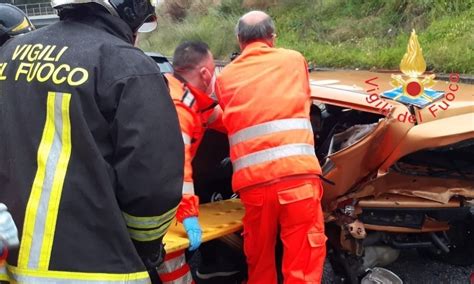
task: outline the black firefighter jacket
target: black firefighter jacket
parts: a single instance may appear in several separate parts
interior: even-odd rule
[[[167,87],[157,65],[141,51],[130,44],[133,40],[131,29],[118,17],[90,10],[88,15],[69,17],[55,24],[13,39],[0,48],[0,200],[8,206],[20,231],[20,248],[10,251],[7,269],[0,273],[0,279],[31,283],[147,283],[149,279],[142,259],[153,258],[159,250],[162,239],[174,216],[180,199],[183,177],[184,149],[176,112],[169,95]]]

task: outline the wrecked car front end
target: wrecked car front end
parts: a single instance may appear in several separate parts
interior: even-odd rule
[[[317,143],[317,153],[322,165],[324,177],[331,182],[325,184],[323,201],[330,245],[335,250],[348,255],[337,257],[339,262],[346,265],[346,269],[355,275],[365,268],[396,260],[398,249],[416,248],[423,252],[456,264],[469,264],[473,262],[474,246],[474,154],[474,104],[472,100],[472,86],[462,86],[456,81],[445,82],[446,91],[442,97],[439,91],[432,91],[438,99],[426,98],[425,106],[417,107],[400,99],[402,86],[389,92],[398,91],[397,97],[388,98],[374,94],[373,89],[388,89],[375,83],[377,76],[368,80],[359,78],[357,82],[366,82],[363,88],[352,79],[352,87],[325,80],[312,82],[312,94],[315,110],[311,111]],[[391,255],[391,260],[376,261],[377,255]],[[403,81],[399,75],[391,77]],[[367,91],[367,83],[372,89]],[[429,81],[435,77],[430,74]]]
[[[333,252],[333,261],[344,267],[346,273],[354,283],[367,268],[396,261],[400,249],[416,248],[423,252],[456,264],[471,264],[474,251],[474,165],[472,159],[474,152],[474,104],[466,108],[467,92],[458,95],[458,104],[452,103],[451,109],[436,119],[421,121],[400,121],[399,117],[414,110],[399,102],[391,101],[389,110],[383,112],[367,103],[367,94],[359,88],[345,88],[332,84],[319,84],[316,80],[312,85],[315,111],[311,112],[317,142],[316,150],[323,169],[323,175],[329,182],[324,184],[325,191],[323,199],[329,242]]]

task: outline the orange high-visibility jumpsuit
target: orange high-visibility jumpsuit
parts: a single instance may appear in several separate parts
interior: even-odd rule
[[[219,123],[221,115],[220,107],[207,95],[189,85],[186,85],[170,74],[166,74],[170,90],[170,93],[177,111],[183,139],[185,147],[185,158],[184,179],[182,191],[183,196],[177,210],[176,218],[181,224],[184,219],[199,215],[199,198],[194,192],[194,187],[192,175],[192,161],[196,153],[207,127],[211,124],[217,130],[222,129]],[[188,264],[186,263],[184,251],[180,251],[170,254],[166,254],[165,261],[158,270],[161,280],[165,283],[193,283],[192,277]]]
[[[306,61],[302,55],[295,51],[272,48],[261,42],[254,42],[247,46],[240,55],[222,71],[217,81],[216,92],[223,111],[222,120],[229,136],[230,154],[233,166],[233,190],[239,193],[246,210],[244,221],[244,248],[249,270],[249,283],[277,283],[274,253],[278,228],[284,246],[283,265],[283,274],[285,283],[317,283],[321,281],[325,252],[324,222],[320,203],[322,192],[322,188],[318,175],[322,172],[315,154],[313,136],[309,116],[311,102],[308,71]]]
[[[8,250],[6,246],[3,246],[2,250],[0,252],[0,270],[1,270],[5,263],[5,261],[8,255]]]

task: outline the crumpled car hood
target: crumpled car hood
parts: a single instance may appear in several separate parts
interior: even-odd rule
[[[396,181],[397,174],[387,173],[392,165],[405,156],[424,149],[435,148],[449,145],[462,141],[474,138],[474,86],[461,83],[455,99],[449,102],[449,108],[441,111],[438,106],[434,116],[428,106],[421,110],[415,109],[415,115],[420,115],[424,118],[420,122],[398,121],[399,116],[409,112],[408,107],[398,102],[388,100],[393,106],[390,112],[382,114],[386,116],[372,132],[350,147],[329,155],[333,165],[327,168],[327,177],[336,185],[324,184],[325,192],[323,199],[323,206],[332,207],[342,197],[353,196],[346,193],[355,191],[362,196],[366,196],[378,193],[370,190],[370,186],[375,187],[398,194],[414,196],[443,203],[448,201],[452,196],[459,195],[474,198],[474,189],[471,183],[455,185],[450,181],[446,186],[442,186],[444,181],[430,177],[416,177],[425,182],[416,187],[411,183],[401,184],[394,183],[387,187],[389,183]],[[368,104],[366,98],[369,94],[364,91],[364,81],[375,76],[380,76],[380,92],[388,89],[389,76],[367,72],[350,72],[350,76],[336,76],[335,72],[312,73],[312,79],[325,79],[344,78],[335,87],[332,83],[312,84],[312,97],[319,102],[371,113],[378,112],[372,105]],[[438,82],[435,89],[444,90],[448,89],[449,82]],[[431,105],[442,104],[438,100]],[[379,177],[368,183],[373,177]]]

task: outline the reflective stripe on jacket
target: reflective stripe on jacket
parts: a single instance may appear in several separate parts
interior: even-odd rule
[[[0,281],[4,281],[6,282],[10,281],[10,279],[7,273],[7,271],[6,266],[4,261],[3,260],[0,264]]]
[[[164,262],[158,269],[158,273],[163,284],[189,284],[194,283],[193,280],[189,265],[187,264],[184,250],[183,250],[167,254]]]
[[[217,91],[219,102],[223,110],[223,123],[228,131],[230,148],[230,155],[233,165],[233,187],[234,191],[258,184],[269,182],[275,179],[288,176],[306,174],[318,174],[322,171],[315,155],[313,135],[309,117],[309,109],[311,105],[309,79],[306,62],[302,55],[297,52],[289,50],[272,48],[261,42],[256,42],[247,46],[239,57],[225,67],[218,78]]]
[[[188,217],[194,216],[198,216],[199,198],[195,195],[192,174],[192,161],[202,140],[205,131],[208,126],[208,120],[214,123],[220,119],[219,107],[216,111],[216,104],[210,97],[191,86],[187,86],[171,74],[166,74],[170,90],[170,93],[177,111],[185,147],[185,155],[184,180],[182,189],[183,197],[178,209],[176,217],[179,222]]]
[[[143,272],[124,274],[92,273],[64,272],[66,271],[41,271],[29,269],[20,269],[9,265],[5,271],[9,271],[2,276],[2,272],[0,268],[0,281],[10,281],[14,283],[31,283],[54,284],[134,284],[146,284],[151,283],[149,277],[148,272]]]

